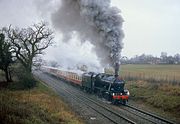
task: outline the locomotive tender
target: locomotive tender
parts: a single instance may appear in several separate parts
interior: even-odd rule
[[[46,67],[44,65],[43,70],[44,71],[61,79],[66,81],[70,82],[79,86],[86,91],[91,93],[95,93],[110,101],[114,104],[118,103],[127,104],[129,96],[129,91],[124,89],[125,81],[118,77],[116,77],[113,75],[102,73],[96,73],[92,72],[80,74],[73,72],[65,71],[57,69],[58,68]]]

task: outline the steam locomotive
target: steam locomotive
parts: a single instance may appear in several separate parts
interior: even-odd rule
[[[118,77],[116,77],[113,75],[103,73],[99,73],[91,72],[80,74],[73,72],[60,70],[56,68],[48,67],[43,67],[43,71],[50,74],[55,76],[65,81],[70,82],[73,84],[80,86],[81,88],[82,89],[90,93],[94,93],[110,101],[114,104],[120,103],[126,105],[128,101],[129,95],[129,91],[125,89],[124,90],[125,81]]]

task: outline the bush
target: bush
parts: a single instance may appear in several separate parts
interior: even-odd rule
[[[29,89],[35,87],[36,85],[36,81],[31,73],[26,72],[24,73],[19,75],[18,77],[19,79],[19,83],[22,84],[22,88],[26,89],[29,88]]]
[[[12,89],[16,89],[14,90],[19,89],[29,89],[35,87],[37,82],[36,81],[33,76],[33,74],[27,71],[26,70],[22,65],[18,64],[17,63],[15,67],[14,65],[14,76],[17,78],[14,84],[13,82],[10,87]]]

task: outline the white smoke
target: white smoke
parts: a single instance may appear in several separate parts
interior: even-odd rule
[[[95,53],[92,53],[91,51],[93,47],[92,44],[91,44],[88,42],[84,44],[82,44],[76,40],[76,37],[74,41],[69,41],[69,43],[67,43],[59,42],[56,47],[52,47],[48,48],[48,54],[45,55],[46,59],[47,60],[57,62],[60,67],[73,70],[77,70],[79,66],[80,67],[84,65],[86,65],[88,70],[87,71],[99,72],[103,72],[102,68]]]
[[[82,43],[86,42],[90,42],[94,47],[93,51],[94,50],[100,61],[101,65],[106,65],[115,66],[115,63],[119,63],[120,58],[121,54],[121,50],[123,47],[122,39],[124,36],[124,34],[122,30],[122,26],[123,20],[120,14],[120,10],[114,7],[110,7],[110,0],[62,0],[58,10],[52,14],[52,22],[55,28],[59,30],[63,35],[63,39],[65,42],[72,41],[74,35],[77,35],[79,39]]]

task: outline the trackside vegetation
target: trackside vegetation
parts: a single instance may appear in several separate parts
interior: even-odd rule
[[[176,119],[179,124],[180,120],[180,114],[176,114],[180,112],[180,83],[179,85],[180,79],[180,65],[122,65],[121,70],[121,76],[127,81],[126,86],[126,87],[130,92],[130,99],[137,102],[138,102],[144,105],[142,106],[147,106],[151,107],[148,109],[154,109],[152,108],[156,109],[152,111],[158,111],[160,115],[164,115],[170,117],[174,117],[175,121]]]
[[[35,87],[31,89],[20,90],[18,85],[20,84],[16,82],[12,82],[7,88],[1,88],[0,91],[0,123],[3,124],[60,124],[64,123],[73,124],[83,124],[84,122],[72,112],[70,108],[62,101],[59,98],[55,93],[41,83],[37,82],[36,87]]]

